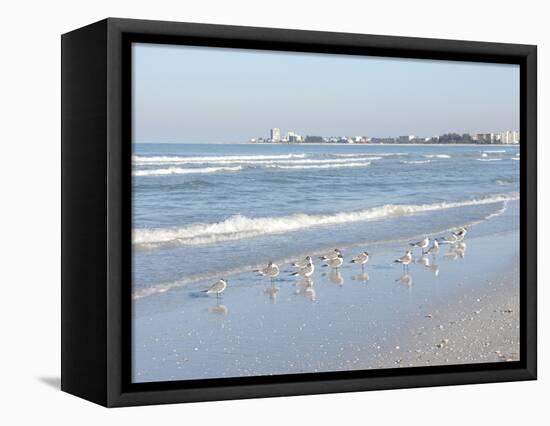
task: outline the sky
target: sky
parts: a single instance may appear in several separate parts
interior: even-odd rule
[[[252,138],[269,137],[269,128],[278,127],[284,136],[290,130],[302,135],[383,137],[405,135],[428,137],[450,132],[465,133],[480,133],[519,129],[519,66],[515,65],[319,54],[136,43],[132,46],[133,140],[138,143],[214,143],[245,142]]]

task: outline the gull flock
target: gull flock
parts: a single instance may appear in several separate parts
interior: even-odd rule
[[[404,275],[398,280],[410,287],[413,278],[407,273],[410,263],[417,263],[431,269],[436,276],[439,270],[433,263],[433,258],[439,253],[441,245],[449,245],[449,249],[445,255],[445,257],[453,260],[464,257],[466,248],[464,240],[468,230],[464,227],[460,227],[445,238],[435,238],[431,240],[428,236],[419,241],[410,243],[410,247],[403,256],[396,258],[393,263],[402,264]],[[297,284],[301,287],[296,294],[305,294],[314,297],[313,283],[310,278],[316,269],[312,257],[309,255],[304,258],[291,264],[296,270],[289,275],[301,279]],[[329,277],[333,282],[343,284],[343,280],[338,269],[344,264],[344,257],[342,251],[337,248],[330,252],[318,257],[322,264],[323,268],[332,268]],[[274,286],[274,282],[281,272],[278,265],[271,261],[263,268],[254,270],[258,275],[269,279],[272,286],[266,292],[273,298],[277,296],[278,288]],[[368,275],[364,269],[369,260],[369,253],[365,251],[352,258],[349,263],[361,266],[362,274],[352,278],[362,281],[368,281]],[[209,288],[202,291],[208,295],[213,294],[218,298],[226,289],[228,285],[227,281],[221,278]],[[421,256],[415,261],[413,255],[415,249],[421,249]]]

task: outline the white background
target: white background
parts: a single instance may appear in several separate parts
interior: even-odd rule
[[[545,363],[549,345],[548,320],[548,269],[542,260],[539,271],[539,381],[531,382],[252,400],[107,410],[59,391],[60,325],[60,34],[109,16],[394,35],[538,44],[539,54],[539,241],[540,259],[548,255],[548,204],[544,189],[550,177],[545,161],[548,157],[548,119],[550,112],[546,76],[550,75],[548,15],[543,1],[406,1],[353,2],[344,0],[328,2],[290,0],[162,1],[52,1],[3,2],[2,10],[0,68],[0,182],[1,188],[0,269],[0,423],[9,425],[36,422],[88,425],[127,424],[165,424],[172,421],[189,424],[252,424],[275,425],[294,423],[324,424],[355,423],[425,425],[429,424],[464,425],[482,423],[495,424],[542,423],[543,413],[548,421],[549,366]]]

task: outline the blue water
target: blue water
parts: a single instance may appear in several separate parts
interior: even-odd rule
[[[309,253],[342,247],[411,238],[428,233],[444,232],[455,227],[485,220],[501,213],[510,201],[517,199],[519,191],[519,150],[517,146],[499,146],[289,145],[254,145],[250,144],[220,145],[135,144],[133,160],[134,298],[153,297],[159,292],[202,279],[219,276],[226,278],[271,260],[281,262]],[[518,227],[516,218],[508,227]]]

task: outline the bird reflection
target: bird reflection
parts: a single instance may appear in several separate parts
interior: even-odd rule
[[[329,272],[328,277],[331,282],[340,286],[343,286],[344,283],[344,279],[342,275],[339,270],[339,269],[334,268],[336,269],[333,269]]]
[[[423,266],[429,268],[431,265],[431,260],[429,256],[427,255],[422,255],[422,256],[416,259],[415,263]]]
[[[368,273],[366,272],[364,272],[362,273],[351,277],[352,280],[366,283],[368,282],[370,278]]]
[[[264,293],[268,296],[272,303],[276,303],[280,288],[274,284],[271,285],[264,290]]]
[[[402,275],[395,281],[399,281],[402,284],[408,287],[411,287],[413,283],[413,279],[411,274],[410,273],[406,273]]]
[[[221,315],[225,315],[228,313],[228,309],[225,305],[221,304],[219,302],[215,305],[217,306],[210,307],[208,310],[208,312],[215,314]]]
[[[295,294],[298,295],[304,296],[310,299],[310,300],[315,301],[316,297],[316,293],[313,284],[314,284],[312,279],[308,277],[304,277],[295,283],[296,287]]]
[[[445,258],[451,260],[463,259],[465,257],[466,249],[467,248],[466,243],[462,242],[458,242],[450,246],[446,254],[445,253]]]

